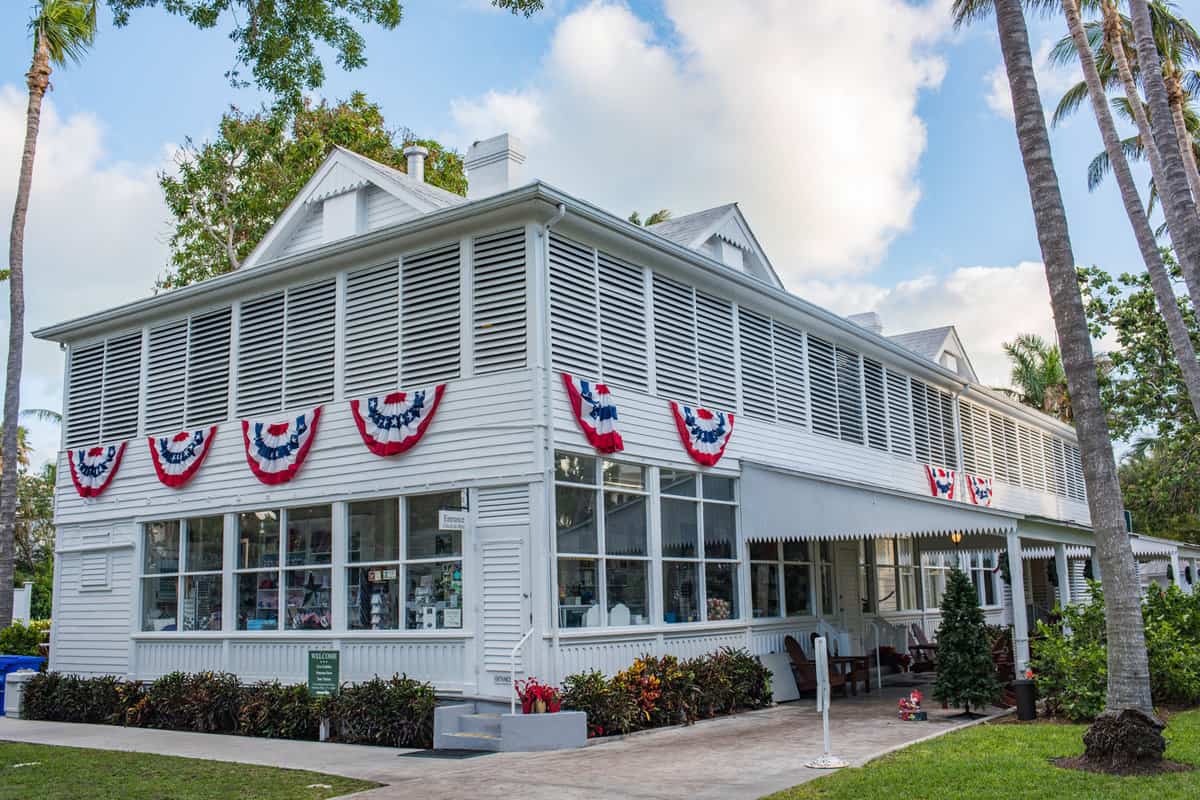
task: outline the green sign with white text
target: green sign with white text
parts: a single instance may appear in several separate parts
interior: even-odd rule
[[[310,650],[308,654],[308,687],[310,694],[316,697],[327,697],[337,693],[340,681],[340,652],[335,650]]]

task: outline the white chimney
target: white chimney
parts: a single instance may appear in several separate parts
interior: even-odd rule
[[[878,335],[882,335],[883,327],[882,321],[878,312],[864,312],[850,315],[845,318],[853,323]]]
[[[425,182],[424,171],[425,160],[429,153],[428,149],[422,146],[413,144],[404,148],[403,153],[407,158],[407,174],[412,178],[421,182]]]
[[[497,194],[520,185],[523,181],[523,166],[526,160],[522,143],[515,137],[505,133],[498,136],[473,143],[464,157],[464,166],[467,172],[468,184],[467,199],[473,200]]]

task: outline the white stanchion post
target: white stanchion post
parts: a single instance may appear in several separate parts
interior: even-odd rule
[[[848,766],[848,762],[832,755],[831,736],[829,724],[829,709],[831,701],[831,693],[827,641],[825,637],[814,638],[814,657],[817,681],[817,709],[822,715],[824,755],[807,763],[807,767],[817,769],[835,769]]]

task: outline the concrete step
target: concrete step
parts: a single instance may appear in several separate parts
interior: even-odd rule
[[[501,732],[500,714],[495,713],[462,714],[458,719],[460,732],[469,733],[484,733],[499,736]]]
[[[439,741],[439,747],[443,749],[451,749],[489,751],[501,751],[501,738],[498,733],[493,734],[478,732],[459,732],[443,734]]]

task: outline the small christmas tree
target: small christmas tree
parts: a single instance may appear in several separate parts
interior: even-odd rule
[[[969,715],[972,706],[980,708],[995,702],[1001,697],[1001,687],[996,677],[983,611],[979,606],[977,592],[967,575],[956,568],[951,573],[941,605],[942,618],[937,635],[937,676],[932,695],[937,699],[952,706],[963,706]]]

